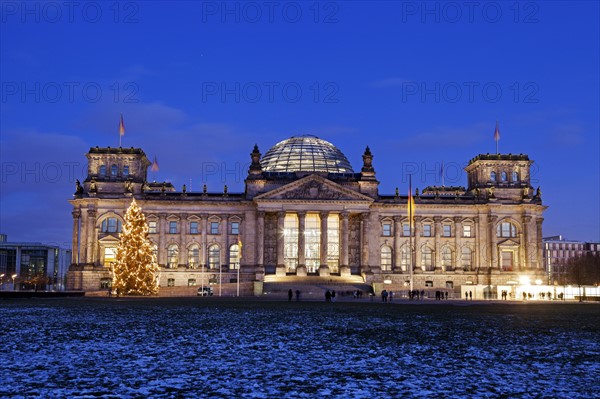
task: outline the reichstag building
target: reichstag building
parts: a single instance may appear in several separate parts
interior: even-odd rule
[[[379,289],[459,290],[462,285],[487,285],[492,292],[508,289],[523,277],[544,278],[542,251],[542,204],[540,190],[530,186],[530,158],[522,154],[481,154],[468,161],[466,187],[432,186],[414,190],[414,223],[408,220],[408,195],[380,193],[371,151],[365,148],[361,170],[355,170],[343,153],[331,143],[314,136],[298,136],[281,141],[262,155],[257,145],[253,149],[244,192],[186,192],[185,186],[178,192],[170,182],[148,182],[149,160],[141,148],[91,148],[87,154],[89,176],[77,187],[73,200],[73,257],[68,276],[68,288],[77,290],[94,291],[108,288],[111,278],[110,264],[114,259],[125,212],[134,197],[145,213],[161,270],[160,288],[240,283],[243,295],[261,294],[264,284],[327,278],[340,284],[360,282]]]

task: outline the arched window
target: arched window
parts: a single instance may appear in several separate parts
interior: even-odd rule
[[[512,182],[518,182],[519,180],[519,176],[518,172],[514,171],[512,173]]]
[[[421,253],[422,257],[421,262],[422,260],[422,265],[424,266],[426,271],[432,271],[434,270],[432,258],[432,249],[426,246],[422,248]]]
[[[129,174],[129,166],[127,165],[126,164],[123,168],[123,176],[128,176]]]
[[[99,173],[100,177],[105,177],[106,175],[106,165],[101,165],[99,169]]]
[[[391,271],[392,269],[392,250],[389,246],[385,245],[381,247],[381,258],[380,262],[381,270],[384,271]]]
[[[220,264],[220,249],[218,245],[214,244],[208,248],[208,267],[211,269],[215,269],[219,268]]]
[[[111,175],[112,177],[116,177],[118,173],[118,168],[116,164],[113,164],[111,167]]]
[[[199,246],[198,244],[194,244],[188,248],[188,267],[194,269],[198,268],[199,264]]]
[[[240,251],[239,245],[235,244],[234,244],[230,246],[229,251],[229,268],[235,270],[239,269],[240,256],[239,249]]]
[[[501,171],[501,180],[502,182],[506,182],[507,180],[507,174],[504,170],[502,173]]]
[[[110,217],[103,219],[103,220],[101,224],[101,232],[104,233],[114,233],[119,232],[119,234],[122,230],[122,223],[118,218],[114,217]]]
[[[496,182],[496,174],[495,172],[491,172],[490,175],[490,181],[492,182]]]
[[[464,271],[465,270],[471,270],[472,264],[472,253],[471,249],[467,247],[463,247],[461,251],[461,263]]]
[[[442,250],[442,265],[445,269],[446,270],[452,270],[453,261],[452,252],[450,248],[446,246]]]
[[[508,238],[513,238],[517,236],[516,229],[516,228],[512,223],[508,222],[503,222],[497,225],[497,237]]]
[[[175,268],[178,266],[179,260],[178,247],[176,244],[172,244],[168,246],[167,253],[167,266],[170,268]]]

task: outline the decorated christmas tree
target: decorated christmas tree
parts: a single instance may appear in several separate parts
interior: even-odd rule
[[[148,226],[144,215],[134,198],[125,215],[125,221],[117,250],[113,271],[112,288],[114,293],[118,295],[157,295],[158,289],[159,267],[153,249],[152,244],[148,237]]]

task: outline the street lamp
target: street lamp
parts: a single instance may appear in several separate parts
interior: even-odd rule
[[[5,275],[4,273],[2,274],[0,274],[0,290],[4,289],[3,288],[3,283],[2,281]]]
[[[10,277],[12,277],[13,283],[13,291],[17,290],[16,289],[15,284],[15,279],[17,276],[17,274],[14,274]]]

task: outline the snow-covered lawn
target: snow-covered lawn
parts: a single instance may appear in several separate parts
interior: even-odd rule
[[[466,398],[593,398],[600,392],[600,304],[521,303],[480,304],[460,302],[383,303],[367,301],[327,303],[221,299],[217,298],[101,299],[80,298],[76,299],[7,300],[0,302],[0,398],[298,398]]]

